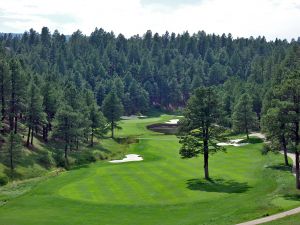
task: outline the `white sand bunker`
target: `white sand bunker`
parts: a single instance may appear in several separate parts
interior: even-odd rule
[[[125,156],[126,157],[120,160],[112,160],[108,162],[115,163],[121,163],[125,162],[138,161],[142,161],[143,159],[142,157],[136,154],[129,154]]]
[[[216,145],[221,146],[233,146],[237,147],[246,145],[249,143],[239,143],[245,139],[232,139],[234,140],[230,140],[227,142],[221,142]]]
[[[131,120],[140,119],[147,118],[147,116],[141,115],[137,116],[139,115],[131,115],[129,116],[121,116],[120,118],[124,120]]]
[[[166,122],[164,123],[169,124],[178,124],[179,120],[180,119],[172,119]]]

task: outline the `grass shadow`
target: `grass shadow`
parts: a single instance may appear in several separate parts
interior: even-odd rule
[[[245,143],[254,144],[263,143],[263,140],[261,138],[255,137],[249,137],[248,141],[247,139],[245,139],[239,142],[240,143]]]
[[[187,187],[187,188],[191,190],[195,190],[209,192],[230,193],[241,193],[245,192],[250,188],[252,188],[246,183],[248,182],[238,182],[233,180],[215,179],[206,180],[204,179],[190,179],[186,181]]]
[[[300,201],[300,194],[285,194],[283,197],[287,200]]]
[[[86,168],[89,168],[91,164],[92,163],[87,163],[89,164],[86,164],[74,166],[68,169],[71,171],[72,170],[78,170]]]
[[[274,170],[285,171],[292,171],[292,166],[288,165],[290,166],[286,166],[285,164],[281,164],[277,165],[268,166],[265,168],[269,168]]]

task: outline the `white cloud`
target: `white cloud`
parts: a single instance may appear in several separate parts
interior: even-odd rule
[[[138,0],[129,0],[125,1],[119,0],[36,0],[0,0],[0,32],[21,32],[28,30],[32,27],[38,31],[44,26],[48,26],[51,30],[58,29],[61,33],[70,34],[78,29],[82,30],[84,34],[90,34],[96,27],[101,27],[108,31],[113,31],[117,34],[123,32],[127,37],[136,34],[144,34],[146,30],[150,29],[154,32],[163,33],[166,31],[180,33],[187,30],[191,33],[204,30],[208,33],[232,33],[234,37],[245,37],[263,35],[268,39],[283,38],[289,39],[300,37],[300,5],[297,0],[195,0],[191,1],[187,4],[183,4],[182,1],[177,0],[177,7],[168,7],[173,1],[167,0],[161,5],[158,0],[153,4],[146,4],[144,0],[143,4]]]

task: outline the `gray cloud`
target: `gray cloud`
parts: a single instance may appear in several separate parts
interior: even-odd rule
[[[0,24],[4,24],[6,22],[26,22],[31,21],[30,19],[22,17],[20,17],[20,15],[14,13],[10,13],[8,12],[4,9],[0,8]]]

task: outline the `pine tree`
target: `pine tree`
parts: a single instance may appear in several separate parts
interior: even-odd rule
[[[286,108],[286,104],[284,102],[280,102],[276,101],[276,103],[273,107],[268,109],[268,110],[262,118],[262,129],[266,135],[267,138],[270,142],[272,149],[281,150],[283,151],[284,155],[284,159],[285,165],[289,166],[288,165],[287,147],[289,139],[289,128],[290,130],[288,115]]]
[[[22,148],[22,140],[19,134],[15,134],[14,131],[10,131],[8,138],[7,150],[8,160],[9,167],[11,171],[11,173],[14,171],[16,164],[20,156],[20,155]]]
[[[3,60],[0,60],[0,92],[1,100],[0,98],[1,104],[1,112],[2,116],[1,117],[1,121],[4,121],[5,118],[7,113],[6,111],[7,109],[8,97],[9,77],[9,67],[7,63]]]
[[[247,136],[247,140],[249,140],[249,135],[250,129],[254,128],[256,126],[257,122],[256,114],[253,111],[253,107],[252,100],[248,94],[242,94],[238,100],[237,104],[235,105],[234,110],[232,117],[233,121],[233,128],[234,130],[239,132],[241,131],[245,132]]]
[[[286,107],[285,108],[288,118],[290,126],[291,150],[295,152],[296,176],[296,188],[300,190],[300,170],[299,166],[300,144],[300,87],[300,70],[297,70],[293,72],[288,72],[284,81],[280,86],[279,94],[282,98],[281,101],[283,101]]]
[[[117,125],[117,121],[119,121],[121,116],[123,113],[123,106],[120,100],[117,95],[114,86],[112,90],[112,91],[106,96],[103,102],[102,108],[105,116],[108,120],[110,124],[111,128],[111,137],[114,138],[114,130]]]
[[[73,108],[66,103],[64,103],[58,110],[56,115],[55,118],[55,128],[53,133],[53,137],[58,138],[64,141],[64,153],[65,167],[68,168],[69,166],[68,154],[68,150],[71,148],[72,142],[76,141],[76,139],[82,131],[82,127],[79,121],[82,121],[82,115],[74,110]]]
[[[208,162],[209,154],[219,151],[224,149],[216,144],[216,140],[221,132],[221,127],[213,125],[218,121],[219,113],[219,104],[218,97],[215,90],[211,88],[198,88],[188,101],[187,106],[184,112],[184,119],[180,123],[180,131],[184,134],[180,138],[180,142],[182,145],[180,149],[180,153],[183,158],[190,158],[198,156],[199,154],[203,154],[204,158],[204,169],[205,179],[209,179],[209,171]]]
[[[24,92],[25,84],[25,80],[18,61],[14,59],[12,59],[10,63],[11,74],[9,82],[10,94],[9,116],[10,131],[14,130],[14,133],[17,134],[18,126],[18,118],[19,114],[24,108],[24,99],[25,95]]]
[[[46,121],[46,116],[44,112],[43,105],[43,99],[40,93],[40,92],[39,88],[35,85],[33,81],[31,81],[30,86],[29,84],[26,108],[26,114],[28,130],[27,140],[26,144],[28,148],[29,146],[29,142],[32,146],[33,144],[33,137],[34,129],[39,125],[44,125]]]
[[[94,143],[94,136],[96,135],[100,137],[101,137],[107,132],[106,125],[106,120],[103,114],[100,110],[98,106],[95,103],[91,105],[90,110],[90,116],[89,118],[91,122],[91,147],[93,147]]]
[[[47,123],[43,125],[43,140],[47,142],[48,140],[48,132],[52,130],[52,122],[54,118],[58,108],[58,103],[61,96],[60,95],[60,91],[55,88],[55,84],[48,80],[46,80],[45,84],[42,90],[43,100],[43,105],[44,111],[46,114]]]

